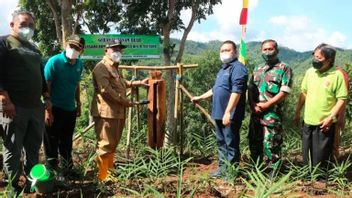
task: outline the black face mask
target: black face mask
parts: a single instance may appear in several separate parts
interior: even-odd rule
[[[312,61],[313,68],[317,69],[317,70],[321,69],[323,65],[323,61],[320,61],[314,58]]]
[[[276,52],[274,51],[270,51],[272,52],[268,52],[262,53],[262,57],[265,61],[266,62],[274,62],[272,61],[276,60]]]

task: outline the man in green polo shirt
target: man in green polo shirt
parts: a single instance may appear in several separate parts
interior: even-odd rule
[[[83,63],[79,56],[82,52],[85,44],[84,39],[79,37],[78,35],[73,35],[68,38],[66,49],[62,52],[50,58],[46,64],[44,70],[45,78],[47,82],[53,105],[52,112],[53,120],[49,118],[46,121],[46,130],[44,134],[44,145],[47,163],[54,169],[58,170],[59,166],[58,153],[62,158],[61,164],[65,169],[65,173],[72,168],[72,138],[74,131],[77,116],[80,116],[80,110],[81,106],[80,99],[80,89],[79,82],[81,78],[81,74],[83,69]]]
[[[11,30],[10,35],[0,37],[0,104],[2,107],[2,112],[0,112],[0,119],[9,118],[11,122],[3,128],[7,129],[3,135],[4,142],[3,153],[3,161],[6,178],[11,179],[12,184],[17,192],[22,191],[22,186],[18,186],[18,180],[22,173],[22,168],[20,160],[23,151],[25,152],[24,169],[24,173],[28,176],[32,167],[39,162],[39,150],[42,140],[44,125],[44,106],[40,96],[43,95],[45,99],[49,98],[45,81],[43,75],[42,61],[40,52],[30,41],[35,28],[33,15],[27,11],[22,10],[14,13],[10,24]],[[46,108],[50,109],[51,106],[49,100],[46,100]]]
[[[343,73],[334,66],[336,51],[332,46],[325,44],[321,44],[316,47],[313,53],[313,59],[312,63],[313,67],[307,70],[301,85],[301,94],[296,108],[295,119],[296,124],[298,124],[300,119],[300,113],[303,106],[305,106],[304,113],[304,122],[302,140],[303,161],[307,164],[311,162],[313,166],[320,164],[320,168],[327,169],[330,160],[332,156],[334,134],[337,118],[348,97],[347,88],[343,74]]]

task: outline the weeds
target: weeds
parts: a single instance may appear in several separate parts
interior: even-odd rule
[[[303,180],[307,179],[310,175],[310,170],[311,168],[307,165],[296,165],[291,161],[287,161],[288,165],[287,164],[286,169],[289,169],[291,172],[291,177],[290,179],[294,181]],[[314,177],[316,177],[315,175]]]
[[[163,177],[171,173],[176,173],[177,169],[180,164],[186,164],[191,158],[181,161],[179,157],[175,154],[172,148],[157,150],[149,149],[151,148],[145,148],[148,154],[140,153],[136,156],[134,160],[129,162],[125,164],[121,163],[118,164],[119,174],[115,171],[115,176],[123,180],[137,178],[149,178],[155,180],[158,178]],[[112,173],[114,176],[114,172]]]
[[[142,192],[129,188],[125,188],[125,187],[122,189],[136,196],[141,197],[148,197],[163,198],[165,197],[157,188],[152,186],[146,183],[142,189],[138,189]],[[183,180],[183,171],[184,163],[178,163],[178,177],[176,189],[176,193],[175,197],[177,198],[181,198],[184,197],[183,194],[184,185]],[[189,194],[189,197],[193,197],[198,187],[194,188],[193,188]]]
[[[225,178],[227,178],[227,180],[232,182],[239,176],[240,172],[240,167],[239,163],[231,164],[229,161],[225,161],[225,166],[226,164],[227,170],[226,168]]]
[[[297,132],[296,129],[292,128],[288,128],[290,129],[285,129],[284,135],[284,141],[282,147],[282,156],[289,156],[292,151],[299,151],[301,148],[301,132]]]
[[[149,185],[145,185],[145,187],[143,191],[142,193],[141,191],[141,193],[135,190],[127,188],[123,188],[123,190],[125,190],[130,193],[136,196],[141,197],[149,197],[160,198],[164,198],[163,194],[162,194],[157,190],[153,187]]]
[[[205,125],[204,124],[201,128],[201,133],[187,134],[189,141],[186,147],[188,150],[192,150],[192,153],[196,153],[194,152],[197,151],[199,152],[201,156],[208,156],[214,153],[214,148],[216,145],[215,138],[213,133],[207,133],[207,126]]]
[[[84,156],[84,157],[78,154],[76,157],[77,157],[78,165],[74,168],[78,169],[79,172],[82,173],[83,176],[86,176],[88,171],[89,171],[93,168],[91,167],[95,167],[95,162],[96,154],[95,152],[91,152],[86,156]]]
[[[23,194],[23,190],[20,192],[16,191],[20,189],[15,189],[12,184],[13,184],[13,178],[9,177],[7,180],[8,182],[4,190],[5,191],[0,192],[0,197],[15,197],[20,196],[21,198]]]
[[[260,166],[258,168],[257,164],[256,166],[250,170],[246,170],[246,175],[248,178],[248,180],[242,178],[242,181],[245,183],[246,187],[254,193],[254,197],[253,195],[245,194],[244,197],[266,198],[270,196],[271,197],[284,197],[291,192],[291,188],[295,185],[295,182],[290,182],[289,179],[292,173],[291,171],[289,172],[285,175],[281,177],[277,177],[277,176],[272,177],[271,175],[275,175],[276,174],[271,174],[270,176],[265,174]]]
[[[348,158],[340,163],[336,162],[336,164],[334,163],[332,163],[333,168],[328,171],[328,176],[329,174],[328,181],[335,184],[336,184],[339,189],[344,190],[348,185],[348,180],[345,175],[348,169],[351,167],[352,163],[350,160],[350,156],[348,156]]]

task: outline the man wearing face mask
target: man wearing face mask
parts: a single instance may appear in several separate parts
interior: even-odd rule
[[[44,127],[44,106],[40,96],[44,97],[46,110],[50,110],[51,106],[45,80],[43,74],[42,60],[40,51],[30,42],[35,28],[33,15],[29,12],[24,10],[13,12],[13,17],[10,24],[11,30],[10,35],[0,37],[0,103],[2,111],[0,114],[0,119],[6,118],[10,121],[3,132],[3,159],[5,174],[5,178],[11,179],[12,184],[17,192],[21,191],[23,186],[18,185],[19,178],[22,174],[22,166],[20,161],[23,150],[24,152],[24,172],[28,177],[32,167],[39,162],[39,149],[41,144]],[[27,187],[31,186],[27,180]],[[25,188],[26,192],[30,188]]]
[[[270,169],[275,169],[280,165],[281,153],[281,145],[283,141],[282,132],[282,114],[281,110],[282,102],[291,91],[292,77],[292,69],[278,59],[278,54],[279,52],[277,42],[271,39],[262,42],[261,48],[262,56],[265,62],[264,64],[256,67],[255,68],[248,87],[248,98],[251,111],[251,116],[248,137],[252,161],[261,163],[263,159],[265,164]]]
[[[305,164],[309,164],[310,161],[313,166],[320,164],[320,168],[327,169],[332,156],[335,129],[338,116],[342,115],[341,111],[346,103],[348,96],[348,87],[343,72],[334,66],[336,51],[332,46],[323,43],[317,46],[313,53],[312,68],[307,70],[301,84],[301,94],[297,106],[294,120],[297,125],[300,119],[300,113],[303,106],[305,106],[304,113],[304,125],[302,131],[302,143],[303,159]]]
[[[80,92],[80,87],[79,83],[81,78],[81,74],[83,69],[83,62],[78,56],[83,52],[85,41],[77,35],[71,35],[66,42],[66,49],[60,53],[50,58],[49,59],[45,66],[44,72],[50,93],[53,106],[52,109],[52,117],[50,112],[46,111],[46,115],[45,119],[46,123],[46,130],[44,134],[44,145],[47,164],[52,168],[57,171],[59,170],[58,152],[62,158],[61,165],[65,171],[62,173],[67,174],[72,170],[72,139],[76,121],[76,117],[80,116],[81,111]]]
[[[126,89],[137,86],[148,86],[148,80],[147,78],[141,81],[128,81],[124,79],[118,68],[122,57],[123,49],[127,47],[117,39],[109,42],[106,46],[105,51],[105,55],[101,61],[97,64],[93,70],[93,78],[94,94],[91,106],[91,115],[93,116],[95,124],[95,130],[97,141],[97,154],[98,176],[98,180],[103,181],[107,178],[108,170],[113,168],[115,150],[120,140],[125,123],[126,113],[126,108],[131,107],[135,104],[126,97]]]
[[[244,118],[245,104],[245,94],[247,86],[247,82],[248,76],[246,67],[238,61],[237,56],[236,46],[234,42],[229,40],[222,43],[220,50],[220,58],[222,62],[221,68],[217,75],[217,77],[213,88],[201,95],[193,97],[191,101],[196,102],[212,97],[212,117],[215,121],[216,125],[216,139],[218,147],[219,169],[209,174],[212,177],[220,177],[225,176],[228,167],[226,167],[226,161],[232,165],[240,162],[240,152],[239,148],[240,136],[240,130],[243,118]]]

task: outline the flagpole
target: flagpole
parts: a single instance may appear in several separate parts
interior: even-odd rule
[[[248,16],[248,0],[243,0],[243,4],[240,17],[239,23],[241,27],[240,47],[239,52],[239,61],[243,64],[245,65],[246,63],[246,48],[244,40],[246,35],[246,28]]]

